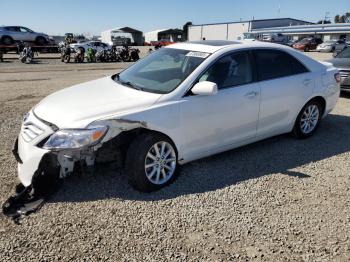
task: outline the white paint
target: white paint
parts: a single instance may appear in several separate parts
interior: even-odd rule
[[[330,65],[324,65],[291,48],[280,45],[251,41],[238,44],[219,46],[184,43],[171,45],[165,48],[173,48],[189,50],[196,52],[213,53],[198,67],[171,93],[162,95],[135,90],[118,84],[108,77],[78,85],[59,91],[42,100],[34,109],[35,114],[40,118],[52,123],[61,128],[86,128],[90,123],[109,125],[109,130],[103,142],[117,135],[123,130],[127,130],[138,127],[148,128],[165,134],[173,140],[178,150],[178,156],[181,164],[269,137],[291,131],[296,118],[302,107],[311,99],[316,96],[323,96],[327,103],[326,114],[332,110],[339,96],[339,85],[335,83],[334,75],[338,70]],[[312,72],[269,81],[259,82],[223,89],[206,96],[202,95],[186,95],[198,77],[215,61],[221,56],[233,51],[257,49],[255,48],[270,48],[282,50],[292,55],[304,64]],[[54,131],[32,115],[28,121],[35,121],[45,132],[28,144],[19,137],[19,154],[23,161],[19,169],[19,177],[24,185],[28,185],[34,172],[38,165],[42,156],[47,152],[35,146],[35,144]]]

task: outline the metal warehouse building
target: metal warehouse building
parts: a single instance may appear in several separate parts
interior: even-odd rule
[[[143,45],[143,32],[129,27],[123,27],[119,28],[116,28],[104,31],[101,34],[101,40],[106,43],[120,45],[120,43],[125,42],[126,44],[137,45]]]
[[[292,26],[297,25],[307,25],[312,23],[305,21],[289,18],[279,18],[275,19],[271,19],[255,20],[224,23],[195,25],[190,26],[188,30],[188,41],[196,41],[205,39],[208,40],[236,40],[241,38],[244,33],[263,28],[280,27]]]
[[[320,24],[297,26],[276,27],[270,28],[266,28],[254,29],[251,31],[255,36],[264,35],[262,34],[280,33],[286,35],[295,40],[309,36],[313,36],[316,37],[321,38],[325,41],[328,40],[332,40],[345,39],[350,42],[350,23],[340,23],[338,24]]]

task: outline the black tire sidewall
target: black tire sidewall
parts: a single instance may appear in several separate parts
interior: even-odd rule
[[[320,103],[316,101],[310,101],[304,106],[298,115],[297,119],[296,119],[293,131],[293,134],[297,137],[302,139],[307,138],[311,136],[315,133],[319,126],[322,116],[323,109]],[[318,107],[319,113],[318,121],[313,131],[307,134],[306,134],[301,130],[301,126],[300,124],[301,118],[306,108],[310,106],[311,105],[315,105]]]
[[[46,41],[44,37],[39,36],[39,37],[36,38],[36,43],[40,45],[42,45],[46,44]]]
[[[176,159],[178,159],[178,154],[175,146],[172,141],[165,136],[161,134],[157,133],[146,133],[142,134],[138,137],[131,143],[127,152],[125,166],[125,172],[128,178],[130,184],[137,190],[144,192],[151,192],[162,188],[172,183],[176,179],[178,172],[178,162],[172,177],[168,181],[160,185],[154,184],[146,177],[144,166],[146,155],[151,147],[158,142],[164,141],[171,144],[176,154]]]
[[[10,45],[14,43],[13,39],[12,38],[8,36],[4,36],[1,40],[3,40],[1,42],[6,45]],[[6,39],[8,39],[8,43],[5,42],[7,42]]]

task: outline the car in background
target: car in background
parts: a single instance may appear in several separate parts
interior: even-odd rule
[[[333,65],[339,69],[341,78],[341,90],[344,91],[350,92],[350,47],[347,47],[338,54],[332,59],[327,61],[328,62],[332,63]]]
[[[286,44],[288,41],[287,37],[280,33],[271,33],[269,34],[263,34],[262,41],[267,42],[282,44]]]
[[[298,41],[296,40],[291,39],[289,40],[285,43],[286,46],[293,47],[293,45]]]
[[[87,49],[90,48],[94,49],[96,52],[106,50],[111,50],[112,46],[109,45],[100,41],[82,41],[84,42],[74,43],[69,45],[73,52],[74,50],[80,49],[84,52],[86,52]]]
[[[334,56],[335,56],[346,48],[350,46],[350,42],[346,42],[345,40],[339,40],[339,43],[336,44],[334,52]]]
[[[292,133],[299,138],[307,138],[315,133],[321,121],[334,107],[339,97],[339,71],[329,63],[322,64],[288,47],[271,43],[253,42],[212,41],[208,40],[170,45],[155,51],[119,73],[61,90],[45,98],[25,115],[18,139],[13,148],[13,152],[18,162],[18,173],[21,183],[30,189],[37,190],[36,186],[43,187],[74,172],[76,166],[106,163],[105,159],[119,160],[131,185],[140,191],[149,192],[165,187],[175,180],[179,166],[188,162],[284,133]]]
[[[335,47],[339,41],[333,40],[329,40],[324,42],[323,43],[318,45],[316,49],[316,51],[321,52],[334,52],[335,48]]]
[[[0,29],[0,39],[2,44],[6,45],[10,45],[15,43],[15,41],[34,42],[39,45],[44,45],[50,42],[49,36],[43,33],[34,32],[34,31],[26,27],[20,26],[1,26]]]
[[[309,38],[305,38],[299,41],[292,46],[295,49],[300,50],[305,52],[309,52],[310,50],[314,50],[316,49],[318,45],[322,43],[322,40],[318,38],[310,37]]]

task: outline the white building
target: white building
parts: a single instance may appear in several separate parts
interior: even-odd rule
[[[263,28],[278,27],[296,25],[302,25],[311,24],[310,22],[289,18],[280,18],[276,19],[271,19],[255,20],[223,23],[196,25],[190,26],[188,30],[188,41],[197,41],[205,39],[208,40],[237,40],[241,39],[244,33],[249,32],[255,29]]]
[[[124,44],[133,45],[140,46],[138,45],[143,45],[143,34],[141,31],[128,27],[120,27],[122,28],[117,28],[111,29],[101,32],[101,41],[106,43],[118,45]]]
[[[350,23],[340,23],[338,24],[318,24],[298,26],[275,27],[271,28],[265,28],[255,29],[250,32],[257,36],[265,34],[276,33],[280,33],[286,35],[295,40],[306,37],[311,36],[317,37],[323,39],[324,41],[331,40],[345,39],[350,42]]]
[[[149,32],[148,32],[144,34],[145,42],[148,43],[156,42],[161,40],[171,42],[182,42],[183,30],[179,29],[160,29],[162,30],[157,30]]]

